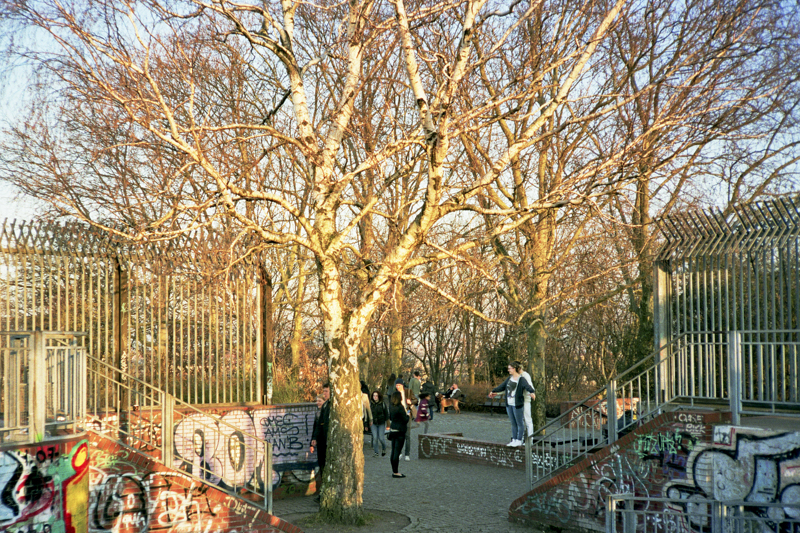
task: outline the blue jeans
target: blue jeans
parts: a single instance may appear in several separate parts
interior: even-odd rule
[[[382,444],[382,449],[381,451],[385,453],[386,450],[389,446],[387,441],[385,437],[385,426],[382,422],[382,424],[371,424],[372,441],[373,449],[375,454],[380,453],[379,448],[379,444]]]
[[[512,440],[523,440],[525,428],[523,416],[523,407],[517,408],[515,406],[506,404],[507,413],[511,422],[512,436]]]

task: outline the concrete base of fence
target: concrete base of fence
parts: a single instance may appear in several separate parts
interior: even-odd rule
[[[467,439],[460,433],[448,433],[446,434],[427,434],[419,435],[419,459],[444,459],[511,468],[525,469],[525,447],[509,447],[501,443],[490,442]]]

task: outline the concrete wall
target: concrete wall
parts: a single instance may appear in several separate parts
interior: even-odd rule
[[[665,414],[625,436],[614,445],[582,461],[515,501],[510,508],[509,515],[512,520],[562,528],[605,531],[605,501],[608,494],[634,493],[638,496],[665,497],[685,500],[686,504],[678,505],[672,512],[684,514],[691,498],[705,498],[759,502],[800,503],[800,431],[774,431],[724,425],[724,414],[679,412]],[[685,532],[702,533],[701,525],[694,525],[688,520],[678,520]],[[660,525],[652,524],[656,531]]]
[[[419,434],[419,459],[442,459],[455,460],[469,463],[525,469],[525,456],[524,447],[509,447],[501,443],[472,440],[463,438],[461,433],[453,433],[449,434]]]
[[[88,531],[92,533],[141,533],[154,532],[177,533],[275,533],[279,531],[298,533],[299,529],[208,484],[198,482],[178,470],[168,468],[150,460],[145,456],[106,438],[91,434],[91,468]]]
[[[86,533],[89,486],[89,449],[85,434],[21,446],[7,445],[0,447],[0,531],[11,533]]]
[[[313,494],[316,489],[314,474],[317,464],[316,454],[309,451],[316,405],[308,403],[270,406],[231,406],[219,405],[201,409],[202,415],[193,411],[175,415],[175,425],[171,428],[175,445],[175,468],[201,476],[201,463],[207,469],[235,479],[239,484],[262,483],[264,479],[262,468],[263,458],[252,453],[254,442],[247,442],[244,459],[231,457],[229,445],[240,439],[247,441],[247,435],[257,435],[273,445],[273,469],[271,476],[275,499]],[[151,453],[156,447],[146,443],[161,445],[162,425],[160,411],[140,411],[135,409],[128,415],[130,442],[138,449]],[[223,436],[219,437],[204,430],[209,426],[217,426]],[[98,423],[92,430],[99,434],[105,434],[107,428]],[[105,418],[116,425],[117,415],[113,414]],[[220,483],[219,478],[211,477],[211,483]],[[108,434],[113,440],[116,435]]]
[[[133,411],[128,418],[131,434],[141,440],[131,439],[141,450],[154,451],[145,442],[160,445],[162,431],[172,431],[175,444],[175,461],[172,468],[165,467],[132,449],[126,448],[114,441],[114,435],[103,436],[110,426],[97,425],[90,434],[92,446],[89,532],[140,533],[150,532],[251,533],[300,530],[217,489],[228,489],[220,479],[222,474],[242,485],[264,483],[263,456],[248,452],[239,445],[240,439],[247,440],[247,435],[258,435],[273,444],[273,470],[266,477],[273,484],[274,498],[311,494],[316,490],[314,474],[318,459],[309,450],[316,406],[312,403],[273,406],[216,406],[202,410],[202,414],[191,412],[176,414],[176,422],[172,428],[162,428],[160,412]],[[203,475],[201,465],[212,472],[205,483],[200,483],[185,474]],[[207,426],[219,426],[222,435],[206,431]]]

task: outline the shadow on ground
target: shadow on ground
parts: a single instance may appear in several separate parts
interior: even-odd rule
[[[301,528],[304,533],[392,533],[400,531],[411,523],[410,517],[395,512],[371,509],[364,509],[370,516],[370,522],[363,526],[347,526],[326,524],[316,520],[316,513],[300,513],[281,516],[282,519]]]

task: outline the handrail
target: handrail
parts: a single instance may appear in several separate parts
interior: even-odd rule
[[[87,355],[88,364],[87,429],[123,444],[167,467],[179,469],[186,475],[204,483],[210,483],[232,496],[255,505],[272,513],[272,444],[256,435],[242,433],[242,429],[220,419],[210,419],[206,413],[162,390],[135,377],[91,355]],[[238,464],[229,466],[210,464],[203,459],[211,442],[224,444],[228,453],[222,454]],[[173,429],[183,419],[189,426],[188,437],[173,436]],[[244,464],[252,474],[249,478],[240,471]],[[180,457],[179,449],[193,457]],[[243,497],[249,494],[255,494],[259,500]]]
[[[800,388],[793,382],[788,385],[778,380],[775,376],[793,374],[792,362],[800,348],[800,330],[783,330],[768,332],[743,330],[739,331],[698,331],[684,333],[630,368],[612,378],[604,388],[599,389],[541,428],[537,434],[526,438],[526,468],[530,487],[605,445],[610,445],[635,426],[661,413],[666,406],[677,404],[723,406],[731,411],[733,424],[738,423],[740,414],[762,414],[778,412],[795,415],[800,405]],[[752,376],[766,376],[756,383]]]
[[[694,497],[690,500],[678,498],[666,498],[639,496],[628,494],[609,494],[606,501],[606,533],[617,533],[621,524],[621,533],[635,533],[644,524],[651,522],[662,524],[667,531],[674,526],[676,530],[684,529],[687,522],[694,524],[707,533],[729,533],[735,531],[776,531],[775,525],[780,524],[780,530],[791,531],[800,528],[800,504],[793,502],[723,501]]]
[[[624,432],[643,418],[659,411],[671,398],[667,399],[668,383],[659,383],[663,378],[657,371],[676,357],[688,335],[683,334],[612,379],[607,386],[597,390],[545,425],[534,435],[525,439],[527,477],[531,488],[538,482],[582,458],[598,448],[615,442],[618,432]],[[648,391],[643,413],[641,397],[636,397],[631,393],[635,382],[637,391]],[[628,415],[617,419],[617,405],[620,401]],[[618,384],[620,379],[632,375],[620,388]],[[638,368],[640,373],[632,376]],[[648,378],[643,384],[642,377]]]

